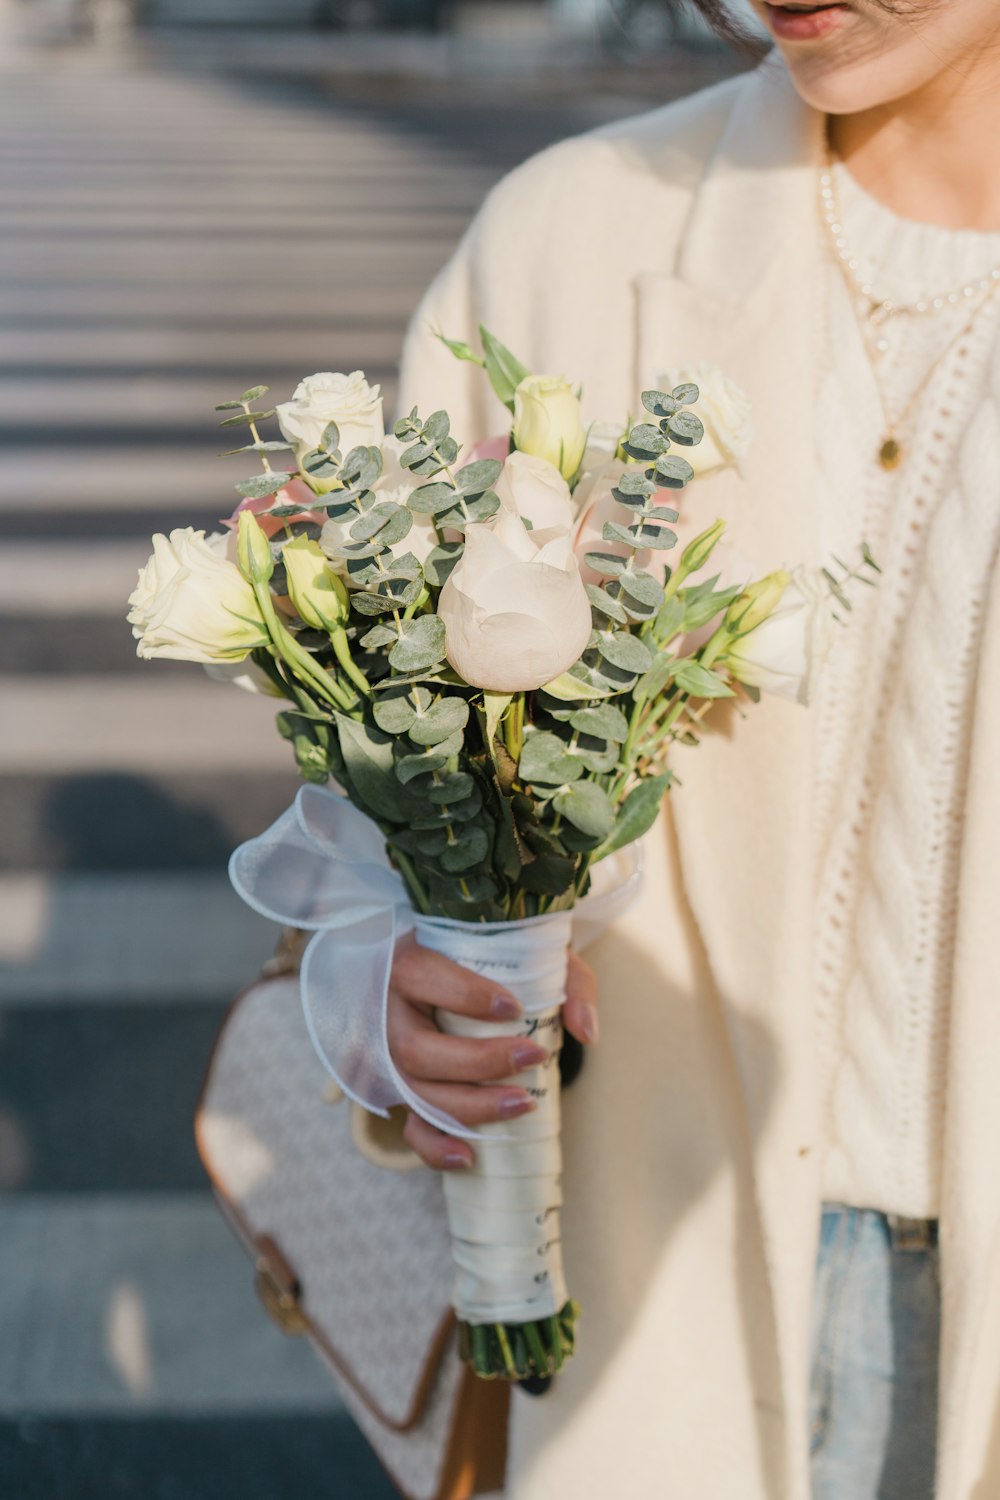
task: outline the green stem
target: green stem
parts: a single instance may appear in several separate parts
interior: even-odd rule
[[[333,676],[323,671],[295,640],[279,619],[275,610],[267,582],[258,579],[252,586],[269,633],[278,653],[294,672],[305,678],[326,701],[348,713],[357,706],[357,701],[353,694],[349,697]]]
[[[353,660],[346,632],[341,629],[331,633],[331,639],[335,656],[343,668],[346,674],[365,697],[372,697],[372,691],[369,681],[365,675]]]

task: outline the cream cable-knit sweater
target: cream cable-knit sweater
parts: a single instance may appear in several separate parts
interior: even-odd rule
[[[984,606],[1000,534],[1000,414],[986,392],[986,375],[997,330],[998,293],[942,365],[900,431],[905,454],[900,469],[888,474],[875,461],[886,427],[849,292],[831,257],[826,286],[825,331],[827,358],[820,385],[823,552],[854,561],[860,539],[868,540],[883,571],[878,590],[858,589],[847,628],[839,631],[819,696],[819,767],[816,795],[820,856],[818,926],[818,1035],[825,1119],[825,1198],[917,1217],[935,1217],[939,1208],[956,893],[975,676]],[[908,302],[950,291],[1000,263],[1000,237],[903,221],[865,194],[839,163],[835,175],[845,230],[865,273],[880,294]],[[879,382],[893,412],[901,411],[934,360],[969,317],[967,304],[921,318],[899,317],[886,324]]]

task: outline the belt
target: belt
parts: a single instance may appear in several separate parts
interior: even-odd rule
[[[938,1219],[911,1218],[890,1213],[886,1217],[889,1226],[892,1248],[901,1251],[926,1251],[938,1245]]]

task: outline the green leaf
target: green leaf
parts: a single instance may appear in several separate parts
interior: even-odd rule
[[[558,792],[553,799],[553,806],[558,813],[583,833],[591,836],[604,838],[609,834],[614,822],[614,808],[606,792],[592,781],[583,780]]]
[[[704,427],[700,418],[693,412],[681,410],[667,418],[667,427],[672,439],[686,446],[693,446],[701,442],[704,436]]]
[[[738,597],[742,590],[738,585],[728,590],[716,592],[712,589],[704,590],[680,590],[678,597],[683,606],[683,629],[685,633],[696,630],[707,624],[725,609]]]
[[[573,886],[577,870],[577,860],[571,857],[563,856],[543,855],[525,866],[518,876],[517,882],[520,887],[534,894],[545,895],[559,895]]]
[[[256,385],[244,391],[239,399],[241,403],[249,403],[268,393],[269,387],[265,385]]]
[[[622,671],[637,674],[647,671],[652,664],[653,659],[649,650],[639,638],[626,632],[615,632],[611,634],[600,634],[597,643],[597,648],[604,659]]]
[[[288,483],[292,477],[290,473],[277,471],[272,471],[255,475],[251,479],[235,484],[235,490],[245,498],[261,498],[276,493]]]
[[[620,709],[610,704],[601,704],[596,706],[579,709],[571,714],[569,721],[573,729],[579,733],[616,743],[624,743],[628,733],[628,721]]]
[[[457,486],[465,496],[479,496],[491,488],[499,477],[503,467],[501,462],[494,460],[480,460],[465,466],[456,473]]]
[[[677,410],[678,403],[675,397],[658,390],[651,390],[642,392],[641,397],[642,404],[646,410],[656,417],[661,418],[671,415]]]
[[[215,405],[216,412],[241,409],[243,403],[238,400],[229,400]]]
[[[437,410],[431,414],[424,423],[422,429],[422,438],[424,442],[435,446],[448,437],[450,429],[450,420],[447,412],[443,410]]]
[[[656,484],[647,477],[644,471],[633,469],[623,473],[613,492],[616,498],[627,497],[628,500],[651,496],[656,490]]]
[[[567,751],[565,743],[556,735],[550,732],[534,730],[526,736],[519,762],[518,773],[521,780],[533,784],[559,785],[578,779],[582,772],[582,767]]]
[[[443,869],[451,873],[458,873],[469,869],[483,861],[489,851],[489,841],[486,831],[478,826],[462,828],[453,842],[447,843],[438,859]]]
[[[409,729],[409,738],[416,744],[424,746],[436,745],[465,728],[469,717],[469,704],[464,698],[454,697],[440,698],[418,714],[416,720]]]
[[[424,515],[435,515],[439,512],[455,504],[455,488],[448,482],[440,481],[418,487],[408,496],[406,504],[413,513]]]
[[[223,428],[242,426],[249,426],[256,422],[274,415],[274,411],[266,412],[241,412],[224,420],[217,425]]]
[[[473,792],[475,784],[472,776],[465,772],[454,772],[443,776],[427,788],[426,795],[431,802],[439,804],[453,804],[468,799]]]
[[[614,690],[604,686],[596,685],[584,680],[569,671],[545,684],[540,691],[562,702],[590,701],[611,696]]]
[[[615,820],[611,833],[593,854],[595,862],[626,846],[644,835],[655,823],[663,799],[672,781],[672,773],[667,772],[638,784],[626,797]]]
[[[606,617],[620,624],[627,624],[628,616],[622,604],[603,589],[595,585],[589,584],[585,586],[587,595],[593,607]]]
[[[503,344],[481,324],[479,330],[485,356],[485,367],[492,386],[500,401],[512,411],[514,406],[514,397],[517,386],[532,373]]]
[[[419,710],[427,710],[433,701],[432,695],[425,687],[395,689],[395,692],[382,694],[374,704],[372,712],[378,726],[387,733],[394,735],[406,733],[416,721]]]
[[[630,560],[611,552],[599,551],[585,553],[584,562],[597,573],[607,576],[617,577],[627,569]]]
[[[405,507],[388,501],[379,503],[353,524],[349,533],[356,539],[378,541],[382,547],[388,548],[403,540],[411,530],[413,522],[412,513]]]
[[[467,342],[447,339],[440,331],[435,330],[435,335],[451,352],[459,360],[473,363],[485,369],[486,362],[484,358],[474,352]]]
[[[663,585],[651,574],[643,570],[634,571],[626,571],[621,574],[618,581],[620,588],[631,598],[649,609],[658,608],[664,597]]]
[[[399,638],[396,629],[388,625],[376,625],[363,636],[360,643],[363,647],[369,650],[374,650],[382,646],[394,643]]]
[[[697,401],[700,395],[699,387],[695,383],[686,382],[674,388],[672,392],[673,399],[682,404],[689,405]]]
[[[657,615],[654,630],[657,640],[664,644],[668,643],[682,630],[685,619],[685,604],[676,594],[663,604]]]
[[[484,690],[483,695],[483,700],[486,724],[486,733],[485,737],[488,750],[492,757],[494,743],[498,735],[500,723],[513,699],[514,695]]]
[[[483,495],[462,501],[439,513],[436,524],[462,530],[470,524],[481,522],[496,514],[500,507],[499,497],[492,491],[487,490]]]
[[[394,669],[401,672],[421,671],[434,665],[443,657],[446,643],[445,622],[436,615],[424,615],[412,620],[402,622],[400,639],[389,653],[389,662]]]
[[[694,471],[690,463],[679,455],[670,453],[659,458],[655,466],[654,475],[659,484],[668,488],[683,488],[694,476]]]
[[[668,440],[661,432],[658,426],[646,423],[635,425],[631,430],[624,451],[639,459],[653,459],[666,453],[670,445]]]
[[[673,673],[674,680],[681,689],[695,697],[710,699],[734,696],[733,690],[715,673],[693,660],[684,660],[675,666]]]
[[[423,571],[427,583],[436,588],[442,588],[464,551],[464,542],[450,542],[440,544],[432,549],[423,564]]]
[[[405,755],[395,762],[395,775],[400,782],[406,785],[418,777],[445,768],[449,755],[440,752],[442,747],[438,747],[434,753]]]
[[[393,751],[393,739],[377,729],[336,713],[339,741],[351,787],[357,797],[376,818],[403,823],[408,820],[405,801],[395,774]]]

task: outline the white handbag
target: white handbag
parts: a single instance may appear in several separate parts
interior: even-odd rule
[[[482,1382],[459,1360],[451,1297],[452,1268],[441,1178],[391,1141],[399,1122],[380,1147],[376,1121],[351,1105],[327,1076],[310,1043],[299,998],[295,939],[291,939],[256,983],[237,998],[216,1038],[194,1124],[198,1149],[222,1210],[255,1262],[257,1290],[267,1311],[288,1334],[305,1333],[325,1364],[349,1410],[405,1500],[460,1500],[504,1488],[509,1393],[505,1382]]]

